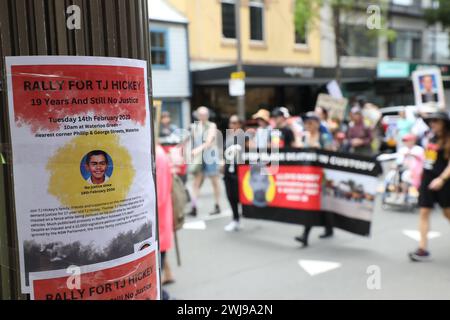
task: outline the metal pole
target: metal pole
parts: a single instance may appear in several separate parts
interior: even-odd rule
[[[18,254],[18,245],[16,230],[16,217],[15,213],[10,148],[9,129],[6,111],[7,107],[6,74],[4,63],[4,56],[55,55],[121,57],[148,61],[148,83],[151,79],[149,22],[148,13],[148,0],[37,0],[0,0],[0,106],[0,151],[5,156],[6,164],[0,166],[0,287],[0,299],[25,299],[20,290]],[[81,29],[69,29],[66,22],[68,18],[67,7],[75,5],[81,9]],[[154,161],[154,149],[152,155]]]
[[[240,12],[241,4],[241,0],[235,0],[235,25],[236,35],[237,57],[237,72],[243,72],[242,46],[241,22],[241,16]],[[240,118],[244,120],[246,119],[245,100],[245,96],[237,96],[237,104],[238,114]]]

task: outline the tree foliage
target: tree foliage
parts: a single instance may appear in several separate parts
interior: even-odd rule
[[[368,3],[367,1],[359,0],[295,0],[295,13],[294,15],[296,31],[300,34],[305,34],[309,25],[316,19],[319,17],[319,10],[321,6],[328,5],[331,7],[333,12],[347,13],[359,10],[364,13],[366,13],[366,9],[371,5],[375,5],[379,6],[381,15],[381,28],[378,29],[368,30],[368,34],[374,36],[386,36],[389,42],[395,40],[396,35],[395,31],[389,29],[388,26],[387,16],[389,0],[373,0]],[[450,0],[440,0],[446,2],[450,3]],[[450,21],[450,15],[448,15],[449,23]]]
[[[449,30],[450,26],[450,0],[435,0],[438,5],[431,8],[427,9],[425,14],[426,18],[426,19],[429,24],[442,23],[443,27]]]

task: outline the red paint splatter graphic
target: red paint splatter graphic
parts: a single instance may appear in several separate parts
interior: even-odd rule
[[[145,90],[145,82],[144,69],[135,67],[83,65],[34,65],[32,66],[12,66],[12,73],[13,93],[15,120],[18,126],[29,125],[33,133],[40,130],[57,131],[63,126],[71,123],[52,122],[49,118],[56,119],[93,115],[106,118],[108,117],[123,116],[141,125],[145,125],[147,114]],[[116,120],[108,120],[109,123],[116,123]],[[94,120],[92,124],[99,123]]]

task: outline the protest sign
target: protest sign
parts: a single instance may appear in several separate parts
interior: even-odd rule
[[[370,158],[353,155],[322,151],[298,149],[287,149],[273,154],[263,153],[244,153],[244,164],[239,166],[239,191],[244,217],[315,226],[325,225],[325,214],[333,214],[333,226],[353,233],[366,236],[370,234],[370,229],[375,203],[375,197],[381,166],[377,161]]]
[[[152,140],[147,67],[147,62],[126,59],[83,57],[10,57],[6,58],[9,105],[9,120],[13,157],[13,173],[22,291],[37,299],[69,298],[92,299],[100,298],[115,299],[126,297],[137,299],[157,299],[159,295],[157,252],[155,183],[152,171]],[[80,270],[81,288],[65,286],[63,274],[70,274],[73,269]],[[147,275],[127,284],[128,289],[104,286],[114,280],[133,281],[126,278],[136,271]],[[103,287],[107,292],[86,293],[76,296],[77,290],[96,288]],[[135,244],[147,243],[136,251]]]

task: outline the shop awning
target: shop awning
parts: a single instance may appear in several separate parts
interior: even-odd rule
[[[246,84],[252,86],[284,86],[307,85],[323,85],[335,79],[335,69],[331,68],[287,66],[248,65],[244,65],[244,70],[246,73]],[[236,66],[228,66],[223,67],[193,72],[193,81],[194,85],[203,86],[227,86],[232,72],[236,71]],[[342,71],[342,81],[343,83],[372,81],[376,76],[376,70],[372,69],[344,68]]]

